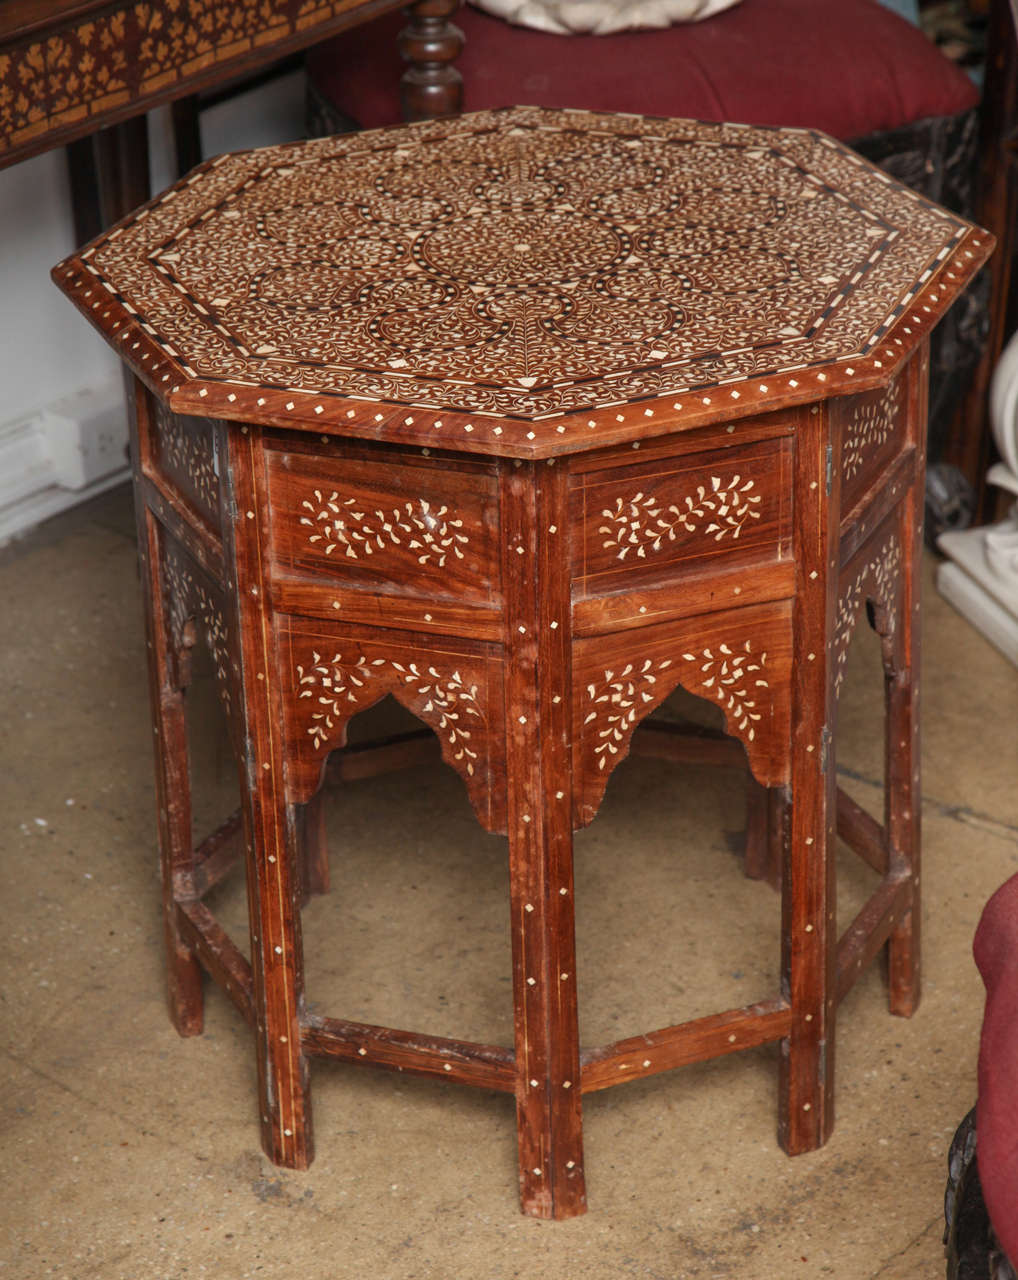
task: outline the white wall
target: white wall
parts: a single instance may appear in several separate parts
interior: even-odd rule
[[[111,351],[49,279],[50,268],[75,248],[65,156],[60,149],[0,171],[0,544],[51,515],[125,478],[121,449],[105,449],[101,455],[114,460],[104,475],[96,477],[95,453],[84,471],[61,453],[68,439],[68,416],[78,398],[90,405],[81,427],[86,431],[100,423],[107,442],[109,430],[127,433],[120,402],[120,369]],[[296,73],[207,111],[202,124],[205,154],[284,141],[301,136],[303,128],[303,78]],[[153,190],[161,190],[173,177],[169,140],[168,109],[149,116]]]

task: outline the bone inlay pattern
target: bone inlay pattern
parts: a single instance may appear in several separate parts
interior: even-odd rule
[[[591,726],[598,740],[594,752],[599,770],[605,770],[613,758],[622,753],[642,714],[656,701],[654,688],[660,674],[672,666],[671,659],[657,662],[647,659],[641,664],[627,664],[621,671],[604,670],[602,679],[587,686],[586,692],[591,708],[584,720],[584,726]]]
[[[436,730],[450,749],[453,759],[467,775],[473,776],[478,753],[471,743],[472,735],[484,726],[484,718],[478,704],[478,685],[468,685],[458,670],[444,676],[435,667],[360,656],[354,663],[347,661],[338,652],[324,662],[319,653],[313,652],[311,667],[296,666],[300,699],[312,698],[314,707],[306,732],[318,750],[333,740],[367,693],[370,702],[372,691],[366,688],[372,680],[384,674],[386,667],[423,700],[420,712],[434,722]],[[471,725],[471,716],[478,724]]]
[[[436,652],[432,655],[407,647],[393,637],[359,640],[306,633],[294,622],[289,636],[291,693],[287,696],[286,731],[293,757],[288,783],[295,801],[304,803],[318,787],[323,759],[332,749],[344,745],[348,720],[390,693],[435,732],[445,761],[462,776],[479,821],[489,830],[504,830],[504,720],[498,663],[471,653]]]
[[[683,653],[683,660],[694,665],[702,690],[715,697],[727,713],[730,731],[737,732],[751,743],[756,735],[756,728],[762,717],[759,707],[759,691],[770,687],[764,673],[767,654],[762,651],[758,657],[753,656],[751,641],[747,640],[739,651],[723,643],[712,649],[706,648],[697,653]]]
[[[895,600],[898,588],[902,557],[900,541],[896,532],[891,532],[876,551],[866,556],[842,592],[839,602],[834,646],[836,658],[835,689],[839,695],[844,680],[849,646],[859,614],[866,600],[872,600],[884,614],[880,634],[892,635],[896,624]]]
[[[169,411],[161,401],[153,398],[153,410],[158,420],[161,459],[170,476],[182,482],[185,488],[190,488],[198,502],[213,516],[218,510],[220,487],[211,425],[199,419],[183,418]]]
[[[759,519],[760,494],[752,492],[756,482],[735,475],[723,486],[720,477],[711,477],[711,490],[699,485],[695,497],[688,495],[680,505],[662,506],[652,494],[637,493],[627,501],[619,497],[612,508],[605,508],[600,514],[608,523],[598,529],[605,537],[602,545],[607,550],[617,547],[617,558],[622,561],[631,553],[642,559],[650,553],[659,551],[669,542],[675,542],[680,529],[689,534],[703,533],[719,541],[730,535],[734,541],[748,520]]]
[[[270,389],[531,420],[599,408],[841,360],[871,349],[920,287],[915,262],[942,262],[965,228],[830,140],[811,133],[519,108],[221,158],[194,184],[179,184],[136,220],[83,255],[88,270],[114,290],[188,377],[232,384],[233,399],[256,408]],[[561,429],[552,420],[540,428],[551,439]]]
[[[878,398],[861,400],[856,406],[847,427],[843,446],[842,463],[845,478],[850,479],[860,471],[868,454],[880,448],[890,436],[899,417],[902,395],[901,379],[897,379],[891,383],[884,393]]]
[[[468,535],[462,532],[464,521],[455,517],[444,504],[435,506],[423,499],[405,502],[402,508],[369,512],[356,509],[363,505],[357,498],[342,498],[336,490],[327,495],[316,488],[312,501],[305,499],[301,505],[309,514],[300,518],[300,524],[308,527],[307,542],[319,546],[328,556],[335,552],[354,560],[395,549],[410,554],[423,566],[432,562],[442,569],[450,555],[461,561],[465,558],[463,548],[469,541]]]
[[[166,583],[173,647],[179,655],[188,648],[186,632],[187,623],[193,620],[200,623],[207,648],[215,668],[218,693],[224,709],[228,714],[231,708],[230,638],[222,602],[216,599],[208,586],[201,582],[184,557],[171,547],[164,553],[163,567]]]

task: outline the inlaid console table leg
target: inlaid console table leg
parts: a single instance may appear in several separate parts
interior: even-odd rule
[[[509,847],[517,1117],[522,1211],[538,1217],[565,1218],[585,1212],[574,922],[571,759],[570,608],[568,569],[559,550],[568,527],[563,474],[543,464],[526,464],[508,473],[502,485],[503,575],[506,595],[506,683]]]
[[[927,415],[928,344],[924,345],[909,369],[907,430],[916,447],[916,468],[914,482],[901,504],[899,513],[902,556],[898,610],[893,637],[893,668],[887,673],[885,815],[889,862],[907,867],[912,877],[911,907],[892,933],[888,945],[889,1006],[892,1013],[908,1017],[917,1009],[920,996],[920,847],[921,800],[919,716],[920,603],[925,463],[925,426]]]
[[[833,664],[830,647],[837,601],[837,571],[829,571],[837,553],[838,476],[828,465],[828,418],[825,410],[803,411],[795,459],[795,530],[796,586],[792,651],[796,655],[792,679],[791,792],[782,895],[782,985],[793,1012],[792,1031],[783,1045],[779,1085],[779,1142],[792,1155],[823,1145],[833,1126],[837,930],[834,856],[835,852],[836,787],[832,732],[834,701]]]
[[[299,900],[302,879],[298,866],[298,807],[287,803],[285,791],[282,696],[277,670],[273,626],[264,571],[268,508],[262,490],[260,442],[246,428],[230,428],[230,468],[236,519],[226,538],[235,569],[236,632],[240,636],[243,695],[242,803],[247,851],[247,876],[262,1144],[274,1164],[305,1169],[314,1157],[307,1058],[302,1049],[303,953]]]

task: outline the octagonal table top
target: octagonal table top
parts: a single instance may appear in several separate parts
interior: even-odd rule
[[[489,453],[542,456],[654,435],[884,384],[930,330],[993,247],[992,237],[926,200],[833,140],[815,132],[521,107],[217,157],[53,270],[55,279],[149,386],[179,412]]]

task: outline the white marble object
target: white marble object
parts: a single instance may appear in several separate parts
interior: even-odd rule
[[[1017,496],[1005,519],[993,525],[941,534],[937,545],[948,559],[938,570],[937,581],[939,591],[1012,661],[1018,666],[1018,337],[1016,333],[1004,351],[995,369],[990,390],[990,414],[993,433],[1002,460],[994,465],[987,474],[988,481]]]

